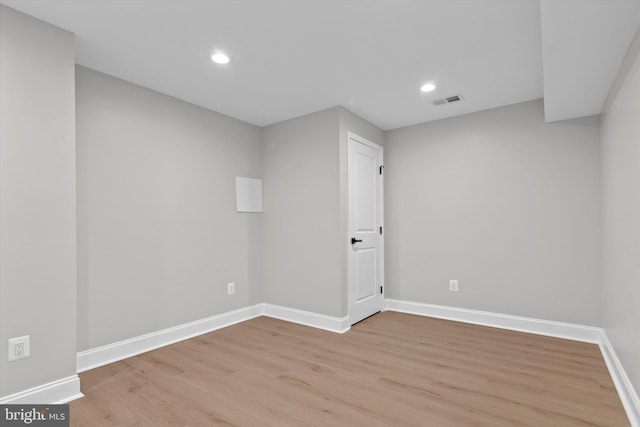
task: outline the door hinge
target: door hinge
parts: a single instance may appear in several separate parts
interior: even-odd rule
[[[383,233],[383,227],[381,226],[380,225],[379,230],[380,235],[384,234]]]
[[[380,294],[384,293],[383,292],[383,286],[380,286]]]
[[[383,173],[384,166],[382,164],[379,168],[379,174],[382,175]]]

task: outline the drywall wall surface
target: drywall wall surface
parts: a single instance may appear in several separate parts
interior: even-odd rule
[[[265,302],[331,316],[343,316],[341,269],[342,239],[340,233],[340,169],[339,146],[339,110],[336,107],[271,125],[263,128],[263,167],[264,171],[263,192],[264,201],[263,230],[263,277]]]
[[[0,398],[9,395],[74,375],[76,363],[76,249],[74,43],[72,34],[1,5],[0,8]],[[7,339],[29,334],[31,354],[29,358],[8,362]]]
[[[385,157],[386,237],[386,295],[391,298],[589,325],[600,325],[600,237],[599,118],[595,117],[544,124],[542,100],[537,100],[457,117],[394,130],[386,132]],[[459,292],[448,291],[451,278],[459,281]]]
[[[635,64],[640,53],[640,27],[639,27],[630,43],[616,76],[613,82],[603,106],[602,116],[605,116],[608,112],[613,102],[616,98],[622,86],[626,83],[628,75],[634,67]]]
[[[347,132],[355,133],[355,134],[379,145],[384,146],[384,131],[357,115],[343,107],[338,107],[340,122],[340,135],[341,145],[346,151],[347,139]]]
[[[261,265],[261,213],[236,213],[236,176],[262,178],[260,131],[257,127],[85,68],[77,67],[78,235],[78,311],[78,350],[84,350],[262,302]],[[235,282],[236,294],[227,295],[227,282]]]
[[[603,230],[603,326],[636,392],[640,392],[640,176],[640,82],[640,30],[636,35],[624,63],[628,67],[623,67],[613,88],[616,92],[611,96],[607,111],[603,116],[601,132],[602,150]]]
[[[343,292],[341,300],[342,301],[341,312],[343,316],[348,315],[349,304],[348,303],[348,289],[347,262],[348,251],[352,250],[348,226],[348,186],[347,182],[348,170],[348,134],[352,133],[364,138],[379,145],[384,146],[384,131],[383,131],[359,116],[348,110],[342,107],[338,107],[339,113],[340,165],[340,227],[342,239],[341,273],[342,289]]]

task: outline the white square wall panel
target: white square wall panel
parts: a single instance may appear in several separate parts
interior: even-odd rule
[[[242,177],[236,177],[236,188],[237,212],[263,212],[262,183],[262,179],[257,179]]]

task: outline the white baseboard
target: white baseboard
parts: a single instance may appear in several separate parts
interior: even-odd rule
[[[640,400],[612,346],[605,333],[601,328],[458,308],[390,299],[385,299],[385,310],[396,311],[475,324],[538,334],[598,344],[629,419],[633,427],[640,427]],[[80,372],[120,360],[263,315],[312,327],[339,333],[347,332],[350,328],[349,316],[339,318],[292,308],[262,303],[196,321],[81,352],[77,353],[77,368]],[[65,403],[83,396],[80,390],[80,381],[77,374],[69,377],[1,398],[0,404],[50,404]]]
[[[78,373],[121,360],[171,344],[263,315],[330,331],[341,333],[346,332],[350,327],[348,317],[338,318],[301,310],[269,304],[262,303],[224,313],[196,321],[154,332],[77,353],[77,369]]]
[[[339,333],[345,333],[350,329],[349,316],[339,318],[307,311],[281,306],[265,303],[263,314],[266,316],[304,325],[329,331]]]
[[[537,334],[591,343],[600,343],[602,330],[601,328],[568,323],[488,312],[445,306],[390,299],[385,299],[385,310],[389,310],[438,318],[493,327]]]
[[[452,307],[389,299],[385,299],[385,310],[395,311],[493,327],[567,339],[598,344],[632,427],[640,427],[640,400],[633,386],[616,354],[614,349],[602,328],[516,316]]]
[[[0,398],[0,405],[11,404],[62,404],[84,396],[80,390],[80,380],[77,374],[69,377],[45,384],[17,393]]]
[[[622,403],[629,418],[632,427],[640,427],[640,399],[634,388],[604,330],[601,337],[600,347],[602,354]]]
[[[213,316],[203,319],[158,331],[77,353],[77,372],[81,372],[111,363],[190,338],[257,317],[263,314],[263,303],[251,306]]]
[[[77,373],[111,363],[206,333],[254,318],[262,315],[334,332],[343,333],[350,329],[348,316],[339,318],[282,306],[261,303],[162,330],[77,353]],[[80,389],[80,380],[77,374],[69,377],[0,398],[0,404],[56,404],[65,403],[83,396]]]

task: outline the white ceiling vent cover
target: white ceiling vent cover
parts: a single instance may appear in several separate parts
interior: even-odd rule
[[[440,99],[439,99],[433,102],[434,105],[438,106],[460,101],[463,99],[461,95],[456,95],[448,97]]]

